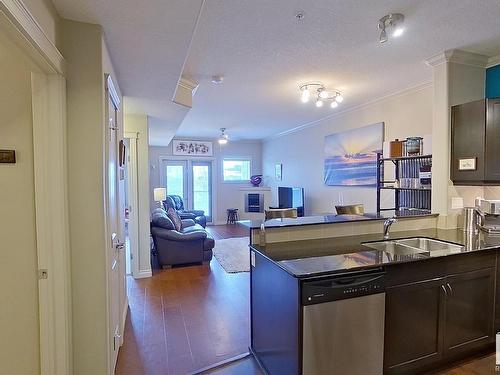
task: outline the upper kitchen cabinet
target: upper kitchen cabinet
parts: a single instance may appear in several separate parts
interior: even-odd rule
[[[451,114],[452,125],[451,166],[451,180],[458,185],[500,185],[500,98],[470,102],[452,107]]]

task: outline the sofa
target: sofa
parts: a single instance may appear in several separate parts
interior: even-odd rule
[[[165,210],[168,211],[169,208],[172,208],[177,211],[181,219],[191,219],[204,228],[206,227],[207,220],[203,210],[186,210],[184,207],[184,203],[182,197],[175,195],[167,195],[167,199],[162,202]]]
[[[151,232],[156,252],[159,265],[164,268],[169,268],[174,265],[193,263],[208,263],[212,258],[212,250],[215,246],[215,242],[211,235],[200,225],[196,223],[191,219],[181,219],[181,230],[177,230],[174,223],[165,210],[158,208],[152,213],[151,226]]]

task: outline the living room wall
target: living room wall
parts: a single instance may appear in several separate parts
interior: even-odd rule
[[[265,179],[264,183],[272,188],[273,198],[273,204],[277,204],[277,186],[296,186],[305,188],[306,204],[306,215],[334,212],[334,204],[338,203],[342,194],[344,204],[351,204],[360,203],[365,204],[365,212],[376,212],[376,189],[369,187],[340,187],[326,186],[323,181],[324,137],[331,134],[380,122],[385,122],[385,140],[404,139],[409,136],[428,136],[432,133],[433,115],[433,92],[430,84],[426,84],[370,103],[332,116],[316,123],[312,126],[280,136],[265,140],[263,144],[263,167]],[[282,181],[275,180],[275,163],[282,163]]]
[[[239,157],[251,159],[251,174],[262,174],[262,143],[259,141],[231,141],[224,145],[220,145],[214,139],[213,165],[213,189],[214,197],[213,201],[214,217],[214,222],[218,224],[226,223],[226,209],[237,206],[239,201],[242,197],[239,188],[250,186],[250,183],[239,184],[235,183],[223,183],[221,168],[223,158],[235,158]],[[153,197],[153,189],[160,186],[160,159],[165,158],[172,157],[172,142],[167,147],[149,146],[150,175],[150,197]],[[159,205],[151,199],[151,210],[155,209]],[[184,159],[191,159],[196,160],[196,156]],[[180,159],[177,155],[175,158]]]

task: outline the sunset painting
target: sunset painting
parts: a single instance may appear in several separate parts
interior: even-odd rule
[[[377,153],[382,152],[382,148],[384,135],[384,122],[375,124],[339,133],[332,134],[325,137],[324,181],[327,186],[376,186],[377,164],[376,166]]]

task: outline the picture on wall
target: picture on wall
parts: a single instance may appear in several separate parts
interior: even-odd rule
[[[278,181],[282,181],[282,164],[280,163],[276,163],[275,166],[275,179]]]
[[[384,135],[384,122],[325,136],[324,183],[328,186],[376,186],[377,181],[377,153],[382,152]]]
[[[213,143],[209,141],[195,141],[177,140],[173,140],[173,155],[182,156],[204,156],[208,157],[213,156]]]

